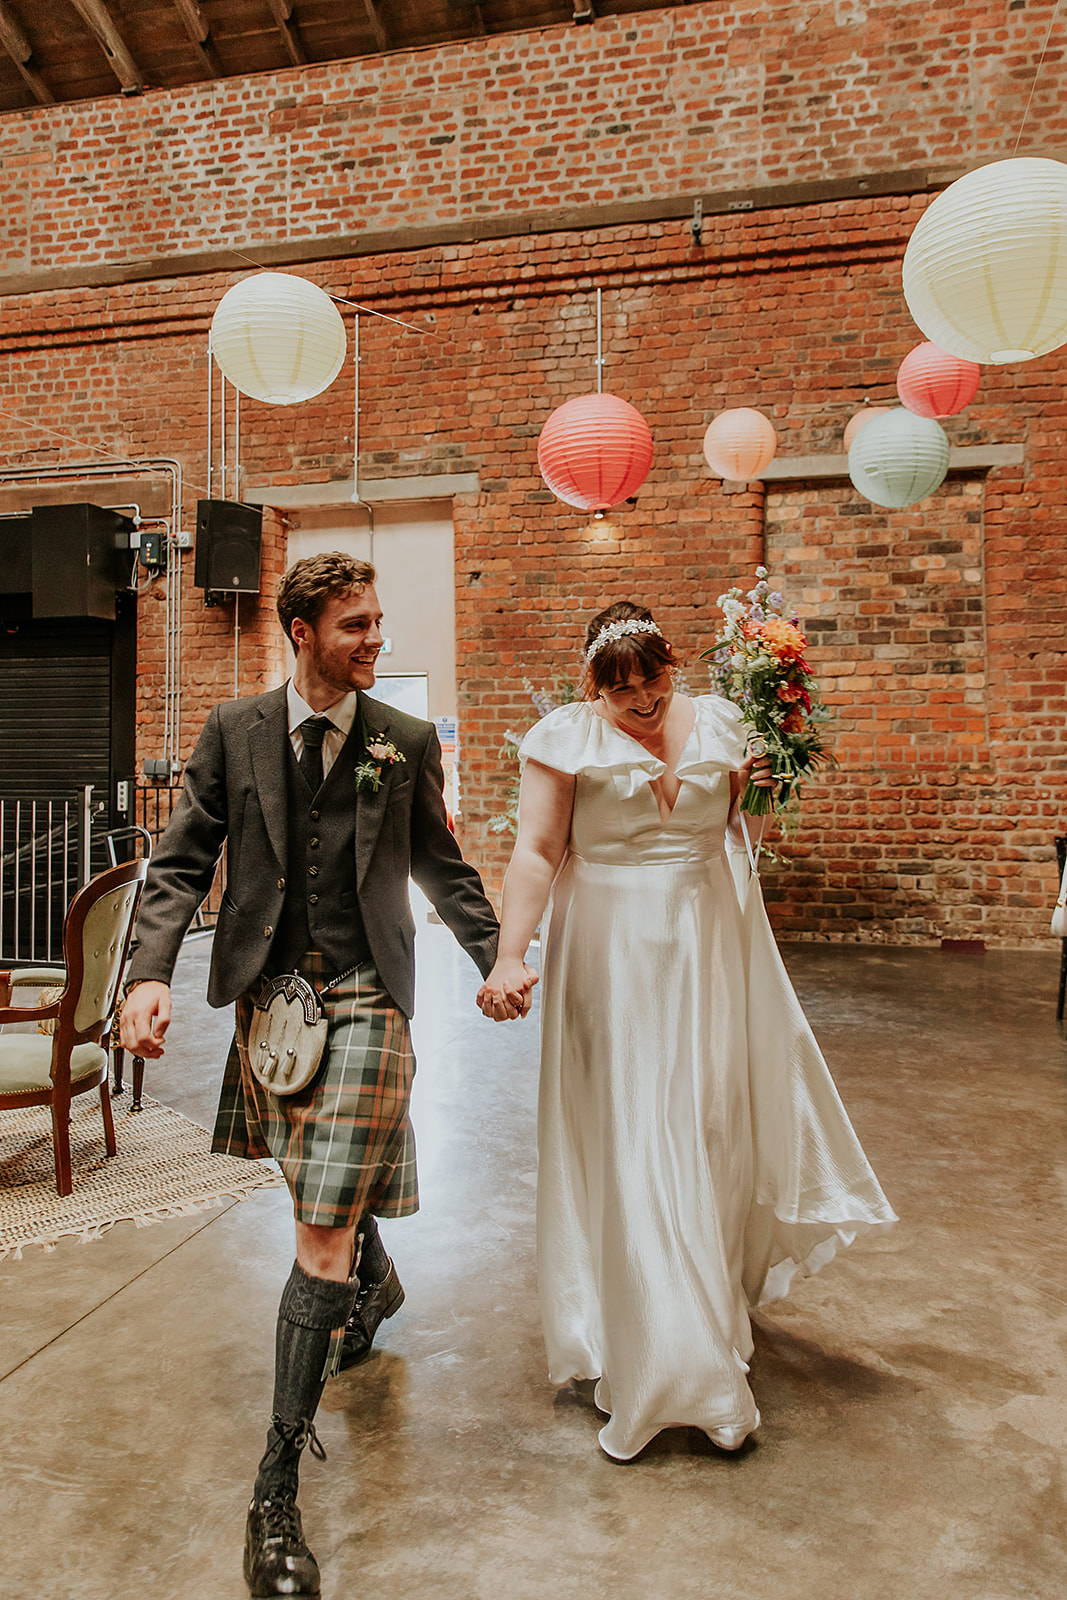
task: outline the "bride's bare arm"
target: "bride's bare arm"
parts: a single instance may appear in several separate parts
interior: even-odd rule
[[[517,839],[504,882],[497,962],[478,994],[478,1005],[485,1015],[500,1021],[526,1015],[530,1005],[530,993],[537,976],[524,962],[525,953],[547,903],[551,885],[568,847],[576,779],[529,759],[524,769],[520,789]]]

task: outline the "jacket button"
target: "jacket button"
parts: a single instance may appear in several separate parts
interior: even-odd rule
[[[273,936],[274,930],[273,926],[267,924],[263,931],[263,935],[265,938],[269,938]]]
[[[284,877],[280,877],[277,881],[277,888],[280,890],[284,890],[285,886],[285,881]]]
[[[313,865],[308,868],[308,874],[315,877],[318,873],[318,867]]]
[[[315,894],[311,894],[308,898],[310,904],[317,904],[319,897]]]

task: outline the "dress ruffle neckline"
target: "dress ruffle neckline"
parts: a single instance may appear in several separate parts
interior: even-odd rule
[[[641,785],[662,777],[667,765],[642,747],[639,741],[598,715],[589,702],[579,702],[553,710],[529,731],[519,746],[520,763],[532,759],[555,770],[572,775],[610,773],[623,783],[622,793],[629,798]],[[741,713],[729,702],[717,696],[702,696],[693,698],[695,721],[675,769],[679,778],[736,769],[744,757],[744,737]]]

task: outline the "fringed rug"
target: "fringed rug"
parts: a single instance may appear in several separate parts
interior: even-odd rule
[[[122,1220],[142,1226],[210,1208],[227,1199],[241,1199],[257,1189],[285,1184],[274,1165],[211,1153],[209,1132],[172,1109],[145,1097],[141,1112],[125,1111],[121,1100],[114,1103],[118,1155],[107,1158],[98,1096],[93,1092],[74,1102],[71,1127],[73,1194],[60,1198],[55,1188],[50,1111],[46,1106],[0,1111],[0,1258],[21,1258],[24,1248],[36,1245],[50,1251],[61,1237],[76,1236],[88,1243]]]

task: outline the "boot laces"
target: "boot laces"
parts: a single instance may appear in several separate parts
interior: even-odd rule
[[[309,1419],[302,1419],[296,1423],[287,1422],[274,1415],[271,1419],[271,1428],[275,1435],[262,1464],[262,1468],[268,1468],[287,1455],[298,1455],[306,1446],[314,1458],[325,1461],[327,1452],[318,1437],[313,1424]]]

